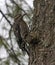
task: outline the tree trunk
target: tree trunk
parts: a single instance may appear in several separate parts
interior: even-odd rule
[[[36,31],[39,38],[41,41],[41,43],[35,44],[31,43],[30,46],[30,51],[29,49],[30,54],[29,59],[29,65],[55,65],[55,0],[34,0],[33,5],[34,3],[34,9],[33,22],[33,30],[35,33]]]

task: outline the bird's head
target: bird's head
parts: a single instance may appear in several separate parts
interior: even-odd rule
[[[14,20],[17,21],[18,20],[19,21],[23,19],[23,16],[26,14],[21,15],[23,14],[18,14],[14,16]]]

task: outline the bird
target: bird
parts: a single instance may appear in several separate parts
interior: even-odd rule
[[[17,40],[19,46],[22,50],[27,52],[28,54],[28,52],[25,48],[26,44],[25,39],[28,34],[29,34],[29,30],[28,26],[24,20],[23,21],[23,16],[25,15],[17,14],[14,18],[13,30]]]
[[[16,25],[19,26],[20,30],[21,37],[24,39],[25,39],[29,32],[29,29],[26,23],[23,19],[23,16],[25,16],[20,14],[16,16],[14,20]]]

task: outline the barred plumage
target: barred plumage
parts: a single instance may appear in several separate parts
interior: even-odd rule
[[[14,19],[14,22],[13,27],[14,33],[16,37],[19,47],[24,51],[28,51],[25,49],[25,43],[26,45],[25,39],[29,32],[29,29],[27,25],[23,19],[23,16],[21,14],[17,15]]]

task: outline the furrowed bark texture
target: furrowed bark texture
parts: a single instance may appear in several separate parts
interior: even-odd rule
[[[29,49],[30,54],[29,59],[29,65],[55,65],[55,0],[34,0],[33,5],[34,3],[34,9],[33,22],[33,31],[36,32],[37,32],[37,34],[42,43],[36,44],[31,43],[30,46],[30,51]]]

